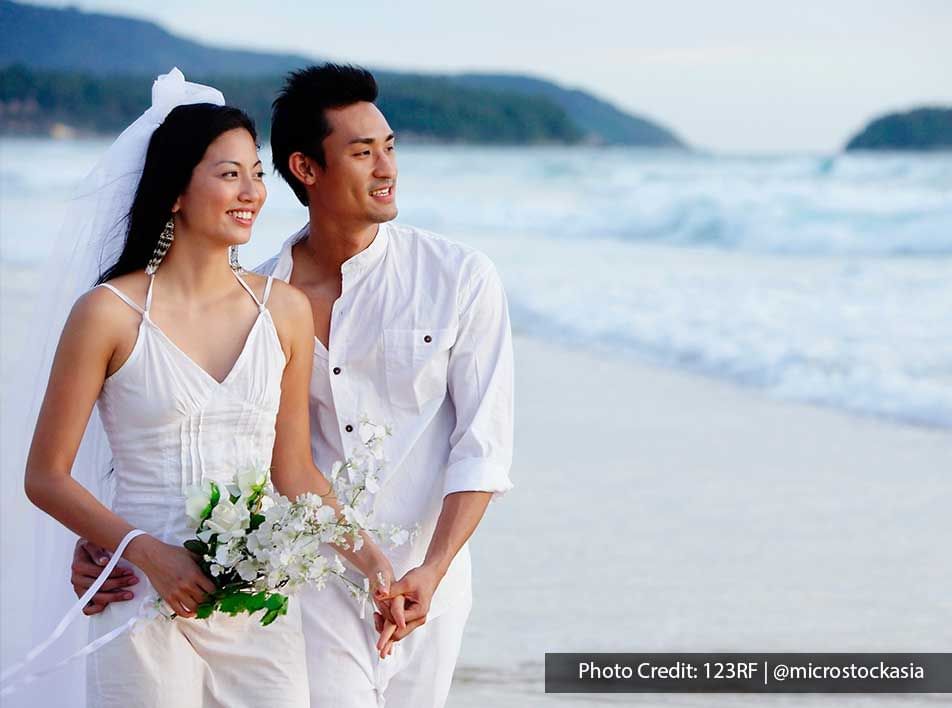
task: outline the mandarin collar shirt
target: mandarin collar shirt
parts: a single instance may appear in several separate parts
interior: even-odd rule
[[[373,503],[376,522],[409,526],[419,523],[421,531],[413,543],[394,548],[384,547],[398,577],[422,563],[446,495],[464,491],[488,491],[496,497],[509,491],[513,441],[513,352],[508,308],[502,284],[491,261],[478,251],[415,228],[391,223],[381,224],[371,245],[341,265],[342,290],[332,309],[328,348],[316,339],[309,399],[312,450],[317,467],[327,475],[335,461],[348,457],[360,446],[359,423],[363,417],[393,430],[385,442],[386,465]],[[452,563],[431,603],[430,619],[471,592],[469,548],[465,545]],[[308,235],[308,225],[286,241],[279,253],[255,270],[289,283],[293,270],[292,247]]]

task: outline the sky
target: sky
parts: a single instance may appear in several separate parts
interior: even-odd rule
[[[175,34],[211,45],[295,53],[311,57],[354,62],[380,68],[435,72],[483,71],[530,74],[591,92],[625,110],[657,120],[695,147],[724,152],[836,151],[872,117],[921,105],[952,105],[952,3],[945,0],[799,0],[722,0],[718,2],[573,0],[541,1],[495,0],[467,3],[402,0],[391,5],[355,0],[347,2],[238,0],[203,2],[188,0],[73,0],[36,3],[151,19]]]

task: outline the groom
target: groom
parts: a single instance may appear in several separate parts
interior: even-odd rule
[[[374,505],[377,521],[422,528],[415,543],[386,550],[399,580],[389,590],[394,606],[405,602],[405,626],[394,629],[376,613],[373,627],[341,584],[329,584],[323,591],[305,590],[301,595],[312,702],[315,708],[424,708],[444,705],[472,600],[468,541],[492,497],[512,488],[508,476],[512,452],[512,346],[506,299],[495,268],[483,254],[418,229],[392,223],[396,215],[397,172],[393,131],[376,105],[377,85],[370,72],[355,67],[326,64],[291,73],[273,105],[271,144],[275,167],[309,211],[309,223],[285,243],[280,252],[255,270],[291,283],[306,293],[312,305],[316,335],[310,401],[312,448],[317,466],[325,472],[359,446],[359,422],[364,417],[393,428],[386,449],[388,461]],[[82,547],[78,547],[72,582],[80,592],[99,571]],[[92,613],[121,598],[125,588],[120,585],[96,597]],[[388,639],[396,644],[386,661],[378,658]]]

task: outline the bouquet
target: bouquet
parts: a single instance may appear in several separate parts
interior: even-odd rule
[[[308,582],[322,589],[330,575],[345,583],[354,597],[364,605],[369,595],[369,580],[359,585],[347,577],[340,556],[333,552],[330,559],[321,552],[322,543],[359,550],[364,542],[360,531],[371,533],[377,541],[397,546],[410,540],[418,530],[389,525],[378,528],[372,525],[372,499],[379,487],[378,474],[384,462],[383,441],[390,431],[363,418],[360,423],[361,447],[351,457],[332,466],[331,483],[342,508],[340,516],[317,495],[309,492],[292,501],[276,492],[271,483],[269,470],[255,467],[237,472],[231,483],[223,485],[207,480],[187,491],[186,512],[196,531],[196,536],[183,545],[198,556],[203,569],[217,587],[196,610],[197,618],[207,618],[217,611],[233,614],[263,612],[261,623],[266,626],[287,612],[289,595]]]

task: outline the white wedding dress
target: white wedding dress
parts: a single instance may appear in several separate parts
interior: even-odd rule
[[[237,273],[237,280],[258,304],[259,314],[230,373],[219,382],[185,354],[149,317],[156,282],[153,274],[143,308],[110,284],[103,284],[142,315],[137,340],[127,361],[105,381],[97,404],[114,458],[115,494],[112,509],[131,524],[175,546],[194,535],[185,515],[185,489],[205,479],[226,482],[241,468],[270,465],[285,357],[267,303],[273,280],[269,278],[261,301]],[[87,664],[87,705],[91,707],[208,708],[305,708],[308,703],[308,685],[299,605],[292,599],[288,613],[267,627],[260,626],[260,615],[232,617],[217,613],[207,620],[156,617],[141,622],[88,657]],[[142,605],[154,593],[143,573],[135,570],[141,581],[132,587],[136,600],[108,605],[104,612],[91,618],[91,639],[105,635],[148,609]]]

